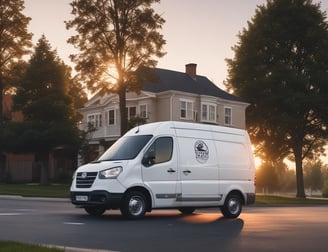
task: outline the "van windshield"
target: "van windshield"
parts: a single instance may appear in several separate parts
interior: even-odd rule
[[[124,136],[117,140],[110,148],[105,151],[103,155],[102,154],[98,160],[99,161],[106,161],[121,160],[125,160],[134,159],[138,154],[141,150],[148,142],[153,136],[151,135],[138,135],[136,136]]]

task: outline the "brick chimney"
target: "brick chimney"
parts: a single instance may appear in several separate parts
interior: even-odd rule
[[[185,70],[186,74],[188,74],[191,78],[195,79],[196,77],[196,70],[197,64],[193,63],[190,63],[185,65]]]

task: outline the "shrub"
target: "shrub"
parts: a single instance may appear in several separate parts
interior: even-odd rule
[[[328,198],[328,180],[326,180],[322,189],[322,195],[324,198]]]

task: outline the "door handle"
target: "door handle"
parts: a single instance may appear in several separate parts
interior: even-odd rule
[[[175,170],[171,168],[167,170],[167,172],[172,173],[176,172],[176,170]]]
[[[189,170],[185,170],[183,171],[184,175],[187,175],[191,173],[191,171]]]

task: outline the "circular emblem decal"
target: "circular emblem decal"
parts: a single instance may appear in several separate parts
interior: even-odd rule
[[[209,150],[207,146],[204,141],[199,140],[195,142],[194,147],[196,158],[197,161],[201,163],[206,163],[209,157]]]
[[[85,179],[87,178],[87,173],[85,172],[84,171],[81,175],[82,178]]]

